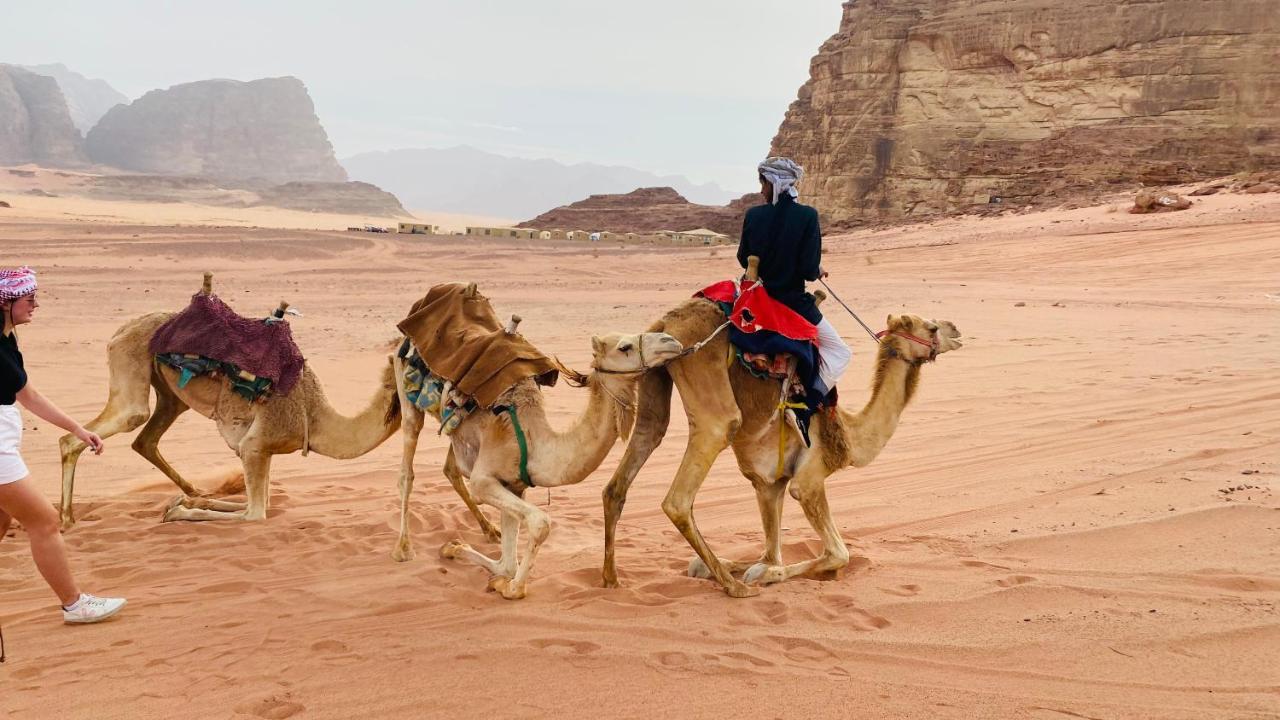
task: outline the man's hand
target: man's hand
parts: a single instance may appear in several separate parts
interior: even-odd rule
[[[824,268],[820,266],[819,271],[819,279],[827,278],[829,274]]]

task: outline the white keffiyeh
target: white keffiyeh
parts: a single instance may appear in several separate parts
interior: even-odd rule
[[[758,173],[772,184],[773,192],[772,204],[776,204],[781,194],[785,192],[793,198],[798,198],[799,193],[796,185],[802,178],[804,174],[804,169],[789,158],[781,157],[770,157],[758,165]]]

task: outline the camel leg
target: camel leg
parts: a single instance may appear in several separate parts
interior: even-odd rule
[[[123,432],[129,432],[146,422],[150,414],[150,388],[151,360],[149,356],[135,357],[129,356],[122,344],[113,343],[109,348],[109,395],[106,405],[96,417],[84,426],[104,439]],[[60,510],[60,524],[64,530],[74,525],[73,503],[74,477],[79,456],[87,446],[72,434],[66,434],[59,439],[62,474],[62,490]]]
[[[132,443],[132,448],[140,455],[149,461],[181,489],[184,498],[200,496],[201,492],[182,477],[166,460],[158,451],[159,440],[181,414],[189,409],[157,376],[153,376],[152,384],[156,391],[156,407],[150,418]]]
[[[671,376],[662,369],[656,369],[643,375],[638,385],[636,420],[631,439],[627,445],[620,463],[602,494],[605,519],[605,545],[602,578],[604,587],[618,587],[615,553],[616,527],[621,515],[629,488],[640,470],[663,439],[669,423],[672,386]]]
[[[505,489],[496,479],[487,478],[477,483],[473,476],[473,485],[477,495],[487,504],[492,505],[502,511],[504,519],[503,536],[503,562],[508,563],[517,555],[515,538],[508,539],[506,517],[515,517],[528,530],[529,544],[523,558],[519,559],[512,577],[499,574],[490,582],[490,587],[509,600],[520,599],[526,597],[528,579],[540,548],[550,534],[550,519],[544,511]]]
[[[502,546],[500,559],[495,560],[480,552],[460,540],[452,540],[440,549],[442,557],[465,560],[485,568],[494,578],[499,577],[510,578],[514,576],[517,562],[517,540],[519,536],[520,517],[514,513],[503,512],[501,516],[501,538]],[[493,590],[496,585],[491,578],[490,586]]]
[[[810,524],[818,534],[824,545],[823,553],[817,558],[785,566],[780,563],[761,563],[748,569],[745,579],[749,582],[761,584],[771,584],[801,575],[831,579],[837,571],[848,564],[850,557],[848,550],[832,519],[826,495],[825,482],[827,473],[819,461],[801,470],[793,482],[797,483],[799,501]]]
[[[413,464],[425,416],[401,394],[402,456],[401,470],[398,485],[400,504],[400,529],[396,545],[392,553],[392,559],[397,562],[403,562],[413,559],[414,555],[410,538],[409,521],[410,498],[415,476]],[[396,372],[397,384],[400,385],[400,373]]]
[[[500,532],[484,514],[480,509],[473,498],[466,484],[465,479],[457,465],[456,460],[452,446],[450,446],[443,470],[451,485],[478,522],[482,530],[491,542],[500,540]]]
[[[758,559],[749,561],[721,560],[722,564],[734,576],[760,564],[774,565],[781,564],[781,518],[787,482],[771,482],[752,476],[764,534],[764,548]],[[704,579],[711,579],[712,575],[701,557],[695,556],[691,561],[687,571],[688,576]]]
[[[233,520],[253,521],[265,519],[268,504],[269,474],[272,455],[255,449],[241,451],[245,479],[247,502],[243,509],[233,511],[201,508],[189,508],[179,505],[169,508],[161,521],[166,522],[183,520],[188,521]]]

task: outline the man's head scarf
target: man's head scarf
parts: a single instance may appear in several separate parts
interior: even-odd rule
[[[781,157],[770,157],[758,165],[758,173],[773,186],[773,195],[771,204],[776,204],[781,194],[785,192],[793,198],[797,198],[799,193],[796,184],[800,181],[804,174],[803,168],[789,158]]]
[[[0,269],[0,300],[7,301],[12,301],[34,292],[37,288],[36,273],[31,268],[24,266],[16,269]]]

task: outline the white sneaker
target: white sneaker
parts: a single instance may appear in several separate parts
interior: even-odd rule
[[[126,600],[122,598],[100,598],[83,592],[78,601],[69,608],[63,608],[64,622],[70,624],[86,624],[99,622],[107,619],[118,613],[126,605]]]

